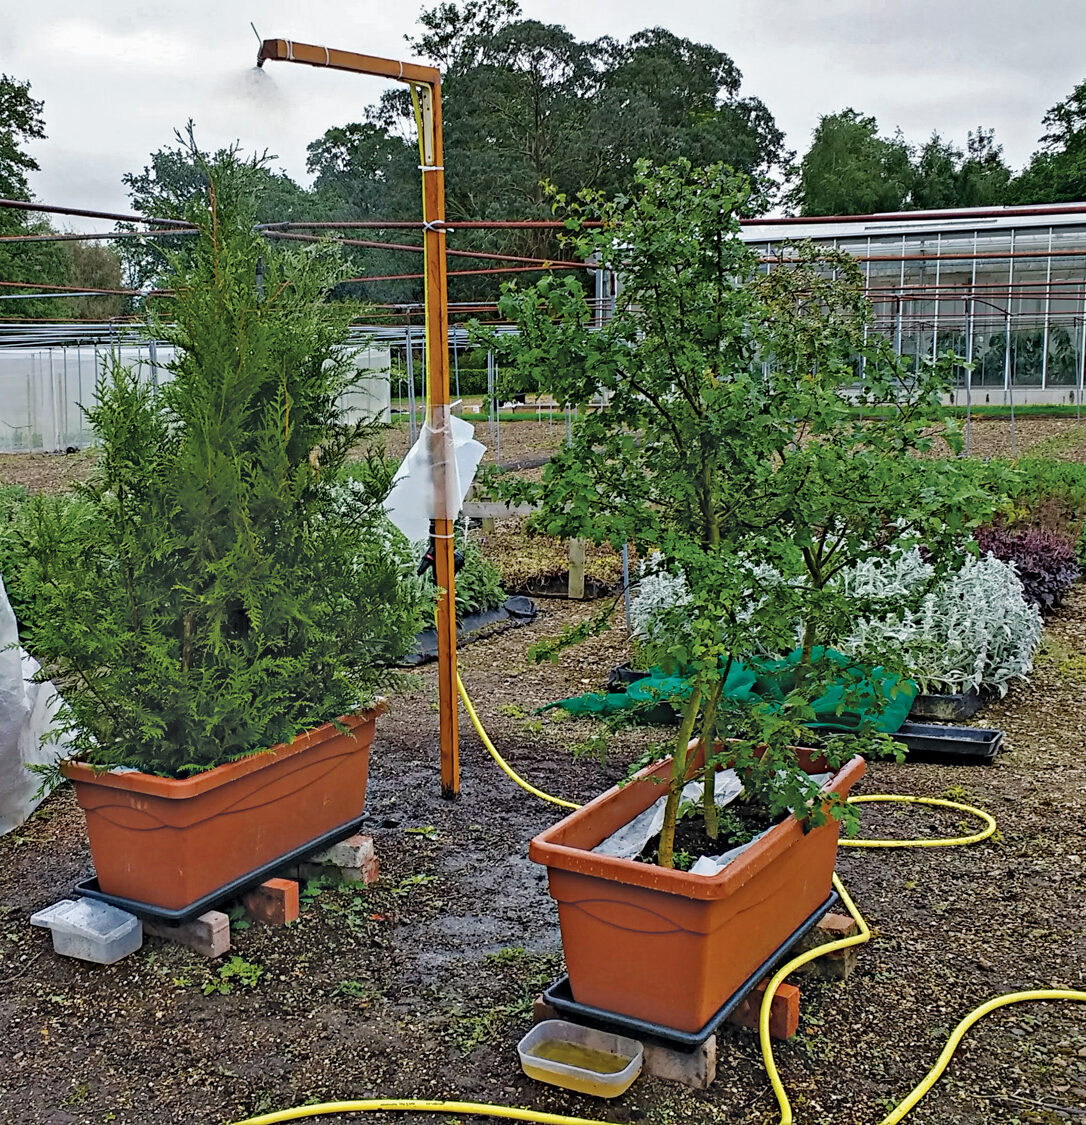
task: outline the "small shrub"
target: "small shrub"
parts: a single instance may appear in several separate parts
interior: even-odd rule
[[[1076,543],[1056,532],[1030,528],[1016,529],[999,526],[990,526],[978,530],[975,537],[982,551],[990,553],[1002,561],[1014,564],[1026,598],[1046,613],[1059,605],[1081,573],[1076,556]]]
[[[868,560],[843,575],[841,581],[857,598],[897,600],[901,607],[858,619],[850,636],[840,641],[837,647],[865,662],[898,664],[928,692],[955,692],[986,688],[1005,694],[1012,679],[1024,679],[1031,670],[1042,629],[1039,610],[1024,597],[1022,584],[1011,565],[989,554],[979,559],[969,556],[960,570],[934,582],[934,570],[915,549],[892,561]]]

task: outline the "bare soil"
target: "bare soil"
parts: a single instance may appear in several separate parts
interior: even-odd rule
[[[970,455],[981,458],[1022,456],[1043,443],[1055,444],[1050,453],[1072,460],[1086,460],[1086,424],[1069,417],[1023,417],[1016,419],[1013,429],[1008,419],[981,416],[972,420],[970,430]],[[557,408],[550,416],[544,408],[541,421],[531,416],[501,421],[496,428],[486,421],[474,423],[477,438],[488,447],[483,462],[507,465],[527,460],[536,461],[558,449],[566,438],[564,415]],[[0,483],[22,484],[31,491],[60,491],[86,479],[94,466],[94,450],[84,450],[74,454],[36,453],[0,454]],[[382,434],[381,445],[388,457],[403,458],[409,446],[407,423],[401,419]],[[500,428],[500,460],[498,445]]]
[[[380,884],[365,891],[323,889],[292,926],[234,929],[234,952],[262,971],[253,988],[203,995],[222,967],[157,938],[115,966],[99,967],[55,956],[47,933],[28,927],[29,913],[64,896],[91,868],[81,817],[69,789],[56,794],[28,824],[0,841],[0,1030],[6,1064],[0,1071],[0,1122],[61,1124],[223,1122],[308,1101],[378,1096],[452,1098],[513,1104],[615,1121],[766,1123],[777,1119],[754,1033],[729,1029],[721,1034],[719,1079],[709,1091],[696,1092],[643,1077],[619,1100],[607,1104],[536,1084],[519,1073],[514,1045],[530,1024],[531,998],[562,971],[557,920],[542,873],[526,858],[527,841],[562,813],[516,788],[500,774],[465,721],[461,730],[462,794],[455,802],[440,798],[433,668],[418,672],[379,725],[367,810],[383,868]],[[971,848],[840,852],[839,871],[875,931],[849,981],[803,980],[800,1033],[775,1053],[800,1123],[877,1122],[934,1062],[950,1029],[971,1007],[996,994],[1030,987],[1081,986],[1086,955],[1082,906],[1086,898],[1086,596],[1080,588],[1050,623],[1047,646],[1033,678],[977,718],[1007,730],[1008,750],[990,767],[873,763],[861,790],[954,796],[990,809],[1001,826],[998,838]],[[594,608],[551,600],[535,625],[466,648],[460,666],[484,723],[515,769],[545,790],[582,802],[613,782],[659,729],[629,730],[613,741],[606,765],[585,754],[599,728],[589,720],[553,721],[530,714],[544,702],[601,686],[610,667],[629,657],[621,626],[569,652],[558,665],[527,666],[526,646]],[[909,1120],[934,1125],[1080,1121],[1086,1105],[1086,1005],[1049,1003],[1013,1007],[987,1019],[968,1036],[949,1072]],[[928,812],[882,805],[864,811],[865,836],[955,835],[974,826]]]
[[[527,841],[563,813],[512,786],[486,754],[466,719],[461,722],[462,793],[454,802],[439,797],[435,669],[414,672],[378,726],[367,811],[382,867],[381,883],[368,889],[313,888],[299,921],[287,927],[234,927],[232,951],[251,966],[254,986],[209,993],[224,965],[154,937],[116,966],[100,967],[55,956],[48,933],[28,927],[28,915],[66,895],[92,869],[81,815],[68,788],[56,793],[25,826],[0,840],[0,1125],[223,1123],[299,1103],[367,1097],[423,1097],[491,1101],[612,1121],[772,1123],[778,1116],[753,1032],[722,1031],[718,1081],[702,1093],[642,1077],[623,1098],[606,1103],[537,1084],[520,1074],[514,1046],[530,1025],[532,996],[563,972],[557,920],[543,874],[527,858]],[[1086,591],[1080,586],[1052,619],[1031,684],[1017,686],[974,720],[1007,731],[1006,751],[991,766],[873,763],[859,791],[943,795],[987,808],[999,822],[998,836],[976,847],[909,850],[841,850],[838,871],[874,930],[847,982],[803,978],[800,1032],[775,1053],[801,1125],[874,1125],[926,1073],[958,1019],[985,999],[1017,989],[1085,986],[1086,936]],[[582,802],[623,776],[629,763],[666,729],[629,729],[609,740],[607,761],[599,761],[600,729],[592,720],[531,713],[545,702],[603,687],[609,670],[631,656],[622,624],[541,666],[527,663],[528,645],[595,611],[596,605],[546,598],[537,623],[472,645],[460,654],[461,671],[487,730],[514,768],[545,791]],[[1086,1120],[1086,1004],[1017,1005],[987,1018],[966,1037],[947,1074],[908,1119],[918,1125],[1081,1122]],[[887,805],[864,807],[863,836],[956,836],[974,825],[955,814]],[[91,466],[90,456],[0,457],[0,482],[18,481],[36,490],[67,487]],[[1022,419],[1015,444],[1059,438],[1061,456],[1086,456],[1086,434],[1069,431],[1064,420]],[[1005,453],[1007,422],[978,421],[971,446],[978,456]]]

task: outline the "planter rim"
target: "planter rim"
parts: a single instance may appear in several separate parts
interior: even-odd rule
[[[388,709],[387,699],[380,699],[368,710],[341,716],[334,722],[329,721],[300,733],[288,743],[279,743],[265,749],[252,752],[241,758],[203,771],[186,778],[173,778],[135,770],[99,769],[83,761],[67,760],[60,764],[61,771],[70,781],[129,791],[136,791],[147,796],[181,800],[197,796],[267,766],[271,755],[281,759],[288,758],[341,733],[336,722],[352,731]]]
[[[778,824],[713,876],[705,876],[595,853],[588,848],[561,843],[558,838],[570,827],[590,821],[596,811],[611,802],[617,794],[634,786],[659,788],[658,779],[667,775],[672,764],[669,757],[641,771],[621,789],[616,785],[534,837],[529,846],[529,856],[534,861],[550,867],[698,900],[715,900],[730,894],[745,884],[804,835],[804,829],[794,814]],[[856,756],[839,769],[822,787],[845,795],[866,772],[866,764],[862,756]]]

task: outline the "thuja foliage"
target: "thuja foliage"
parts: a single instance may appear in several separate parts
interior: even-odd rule
[[[385,522],[377,496],[337,487],[337,473],[360,430],[341,425],[336,399],[353,375],[345,335],[353,309],[326,301],[337,265],[326,247],[284,253],[253,230],[254,167],[231,150],[207,168],[208,194],[193,201],[186,216],[200,231],[194,250],[174,262],[173,298],[160,307],[155,332],[178,348],[171,379],[156,390],[118,364],[100,383],[88,415],[101,444],[97,472],[83,493],[97,529],[80,566],[59,571],[41,563],[44,587],[27,644],[61,683],[77,751],[92,763],[181,777],[254,752],[371,702],[382,681],[382,667],[405,651],[421,623],[418,589],[400,580],[411,564],[401,537]]]
[[[506,287],[499,309],[521,332],[486,338],[506,364],[551,372],[550,386],[562,403],[580,405],[605,392],[607,409],[581,413],[570,444],[552,459],[539,486],[522,486],[542,508],[540,519],[549,533],[634,544],[643,558],[657,550],[661,567],[687,581],[686,629],[665,631],[646,656],[694,678],[675,742],[659,862],[670,866],[675,813],[690,763],[688,741],[696,734],[708,747],[732,737],[727,753],[746,771],[746,794],[776,811],[795,810],[816,822],[826,814],[817,787],[799,767],[794,745],[829,674],[813,657],[816,640],[830,640],[856,613],[834,576],[865,557],[892,555],[925,540],[937,565],[992,508],[988,496],[950,462],[918,457],[938,431],[956,443],[954,427],[941,417],[940,398],[950,363],[913,369],[863,326],[868,315],[860,272],[845,255],[819,255],[808,246],[791,247],[768,273],[738,235],[749,186],[720,167],[698,170],[682,162],[659,170],[641,165],[631,194],[608,201],[591,194],[555,201],[570,233],[571,251],[610,264],[622,281],[614,317],[598,328],[580,285],[565,276],[546,278],[529,289]],[[742,706],[728,701],[721,690],[735,660],[755,651],[784,652],[793,648],[795,620],[804,620],[802,672],[783,703]],[[704,813],[709,836],[718,835],[709,784]],[[826,751],[832,765],[856,750],[855,742]],[[862,418],[847,390],[858,381]],[[843,817],[844,803],[834,798],[829,811]],[[710,753],[706,779],[720,757]]]

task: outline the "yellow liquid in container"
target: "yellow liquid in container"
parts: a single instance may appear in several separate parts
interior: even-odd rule
[[[531,1055],[600,1074],[614,1074],[620,1072],[629,1064],[630,1060],[611,1053],[572,1042],[552,1040],[545,1040],[531,1047]]]
[[[625,1092],[641,1073],[643,1049],[641,1043],[633,1039],[555,1019],[540,1022],[524,1036],[517,1048],[521,1066],[525,1074],[536,1080],[597,1097],[614,1098]]]

